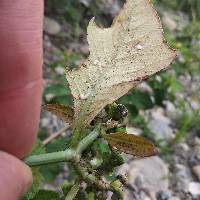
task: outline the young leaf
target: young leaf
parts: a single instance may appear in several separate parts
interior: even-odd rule
[[[169,65],[176,56],[176,52],[168,47],[164,41],[162,27],[158,17],[149,0],[128,0],[124,7],[114,21],[110,28],[101,28],[96,25],[93,18],[90,22],[87,30],[88,34],[88,40],[90,51],[90,55],[87,61],[77,69],[73,70],[67,70],[67,74],[66,76],[74,99],[75,119],[74,125],[80,133],[81,128],[87,126],[102,109],[108,104],[110,104],[125,94],[139,82],[147,77],[164,69]]]
[[[134,134],[119,133],[116,133],[112,134],[103,134],[103,136],[111,146],[115,147],[119,150],[125,153],[130,154],[134,156],[140,157],[144,157],[153,156],[157,154],[157,151],[153,143],[145,138],[140,136],[132,135]]]
[[[53,114],[54,114],[59,118],[63,120],[64,122],[69,123],[71,124],[73,120],[74,112],[74,111],[70,106],[59,104],[47,104],[43,106],[43,109],[48,111],[52,113]]]

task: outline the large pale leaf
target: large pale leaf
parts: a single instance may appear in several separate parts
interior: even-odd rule
[[[96,25],[93,18],[90,22],[87,30],[88,34],[88,40],[90,51],[90,55],[87,61],[77,69],[67,71],[67,77],[74,100],[75,118],[75,122],[74,126],[78,129],[88,125],[101,110],[102,108],[116,100],[125,94],[140,81],[155,73],[156,73],[166,68],[172,61],[176,55],[175,51],[169,48],[163,40],[163,32],[161,24],[158,17],[149,0],[128,0],[124,7],[114,21],[110,28],[101,28]]]
[[[133,134],[119,133],[115,133],[113,134],[103,134],[103,136],[108,142],[111,146],[115,147],[121,151],[125,153],[130,154],[134,156],[140,157],[144,157],[153,156],[157,154],[157,152],[156,148],[152,142],[143,137],[134,135]]]

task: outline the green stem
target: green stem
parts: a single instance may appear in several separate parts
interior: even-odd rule
[[[70,145],[72,149],[73,148],[76,148],[79,140],[80,140],[81,136],[78,128],[75,128],[73,131]]]
[[[73,200],[76,196],[79,190],[79,184],[77,183],[75,183],[70,190],[67,195],[65,199],[66,200]]]
[[[77,147],[77,154],[81,154],[95,139],[99,136],[100,132],[98,129],[94,129],[92,132],[79,142],[78,146]]]
[[[24,160],[27,165],[32,166],[37,166],[49,164],[53,163],[64,162],[70,161],[76,158],[78,157],[76,156],[80,156],[81,153],[98,137],[100,133],[99,133],[98,129],[94,129],[91,133],[82,140],[80,142],[76,150],[70,148],[63,151],[56,152],[43,154],[37,155],[33,155],[28,157]]]
[[[86,182],[89,184],[96,186],[96,188],[101,189],[99,190],[111,191],[116,194],[114,195],[117,196],[119,200],[122,200],[123,198],[123,194],[120,188],[117,187],[112,185],[105,181],[100,178],[99,178],[94,174],[96,173],[90,172],[90,174],[87,170],[87,166],[81,166],[80,163],[75,163],[73,164],[74,168],[77,172],[84,180]]]
[[[90,192],[88,195],[88,196],[87,200],[95,200],[95,193],[94,192]]]
[[[76,153],[75,151],[71,149],[66,149],[68,150],[56,152],[43,154],[30,156],[28,157],[24,160],[26,164],[32,167],[35,166],[37,166],[49,164],[60,162],[70,161],[71,160],[75,157]]]
[[[82,168],[79,164],[75,164],[73,165],[78,174],[89,184],[93,184],[98,188],[102,190],[107,190],[105,191],[112,190],[109,184],[105,182],[100,179],[97,178],[94,174],[90,173],[88,173],[87,169],[83,167]]]

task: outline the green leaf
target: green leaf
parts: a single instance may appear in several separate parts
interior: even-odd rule
[[[134,156],[140,157],[144,157],[153,156],[157,154],[157,151],[153,143],[145,138],[140,136],[132,135],[134,134],[119,133],[115,133],[113,134],[104,134],[102,135],[108,142],[111,146],[116,148],[121,151],[125,153],[130,154]]]
[[[70,97],[70,92],[68,88],[61,84],[52,84],[48,86],[45,89],[44,93],[44,97],[45,101],[51,103],[55,103],[71,105],[72,103],[72,101]]]
[[[40,167],[40,171],[42,174],[43,178],[45,181],[46,182],[51,183],[55,180],[56,176],[63,171],[63,165],[65,164],[61,163],[54,163],[56,164],[51,164],[42,166]]]
[[[110,157],[111,153],[110,149],[107,143],[104,142],[102,138],[100,138],[96,140],[92,146],[92,149],[95,154],[96,154],[95,156],[102,158],[104,160],[105,160]]]
[[[27,193],[24,198],[26,200],[30,200],[34,198],[37,193],[38,193],[40,184],[42,179],[42,175],[39,170],[41,168],[37,167],[32,167],[34,168],[31,168],[33,176],[33,182],[32,186]],[[41,154],[46,152],[45,149],[44,145],[38,140],[37,141],[32,151],[31,155],[36,155]]]
[[[95,141],[92,147],[93,153],[94,151],[94,157],[95,155],[98,159],[103,161],[99,167],[97,168],[102,171],[103,171],[104,174],[108,174],[109,172],[113,172],[114,168],[124,163],[124,161],[122,157],[119,153],[120,152],[113,151],[110,149],[108,144],[101,138],[99,138],[99,139]]]
[[[58,84],[53,84],[48,86],[47,86],[44,92],[44,95],[51,94],[55,95],[56,96],[61,96],[69,94],[69,92],[67,92],[66,87],[62,86],[64,85]]]
[[[48,144],[47,143],[46,149],[47,153],[55,152],[58,151],[62,151],[66,150],[67,147],[68,149],[70,142],[70,137],[60,136],[62,137],[60,137],[57,139]]]
[[[54,163],[56,164],[51,164],[42,166],[40,167],[40,171],[42,174],[46,182],[52,182],[55,178],[63,169],[63,163]],[[62,151],[69,147],[70,139],[65,137],[61,136],[59,138],[46,145],[46,152],[49,153],[53,152]]]
[[[25,200],[29,200],[33,199],[38,192],[39,190],[40,183],[42,179],[42,176],[39,170],[39,168],[33,168],[31,169],[32,171],[33,178],[33,182],[32,186],[27,193],[25,197]]]
[[[48,111],[52,113],[53,114],[54,114],[59,118],[63,120],[64,122],[72,124],[73,120],[74,112],[73,108],[70,107],[70,106],[59,104],[47,104],[43,106],[43,109]]]
[[[132,114],[134,115],[138,113],[139,110],[143,110],[152,108],[154,104],[151,98],[150,94],[138,90],[134,90],[129,94],[124,97],[121,98],[120,101],[122,104],[126,106],[131,113]]]
[[[174,94],[183,90],[183,87],[181,83],[174,77],[172,77],[170,81],[170,88],[172,92],[173,94],[174,92]]]
[[[89,192],[88,195],[88,200],[95,200],[95,193],[93,192]]]
[[[40,190],[34,198],[33,200],[58,200],[62,198],[59,198],[59,197],[58,193],[57,193],[53,191],[44,190]]]
[[[37,140],[31,153],[31,155],[36,155],[44,153],[46,153],[46,151],[45,147],[41,142],[40,140]]]

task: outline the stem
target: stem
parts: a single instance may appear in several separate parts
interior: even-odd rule
[[[118,199],[121,200],[123,199],[123,194],[120,188],[115,186],[114,184],[111,184],[106,181],[105,181],[101,178],[96,176],[95,171],[87,171],[88,167],[87,168],[87,163],[84,163],[83,161],[82,165],[79,163],[75,163],[73,164],[74,168],[79,175],[81,176],[84,181],[91,185],[97,186],[95,187],[101,190],[110,191],[111,191],[117,195]]]
[[[75,151],[71,149],[66,149],[68,150],[56,152],[43,154],[30,156],[28,157],[24,160],[26,164],[32,167],[34,166],[38,166],[43,165],[50,164],[54,163],[67,161],[71,160],[75,157],[76,153]]]
[[[66,200],[73,200],[76,196],[79,190],[79,184],[77,183],[75,183],[70,190],[67,195],[65,199]]]
[[[89,184],[93,184],[98,188],[102,190],[107,190],[105,191],[111,190],[112,192],[112,189],[109,184],[105,182],[100,179],[97,178],[94,174],[90,173],[88,173],[88,172],[85,168],[80,166],[81,165],[75,164],[74,167],[77,172],[84,180],[85,181]]]
[[[88,199],[86,200],[95,200],[95,196],[94,192],[90,192],[88,195]]]
[[[77,147],[77,154],[81,154],[94,140],[98,137],[100,133],[98,129],[94,129],[90,134],[80,141]]]
[[[27,165],[32,166],[36,166],[49,164],[54,163],[71,161],[72,160],[82,153],[94,140],[98,137],[100,133],[98,130],[99,129],[94,129],[91,133],[82,140],[80,142],[76,150],[70,148],[63,151],[56,152],[43,154],[37,155],[33,155],[28,157],[24,160]]]

